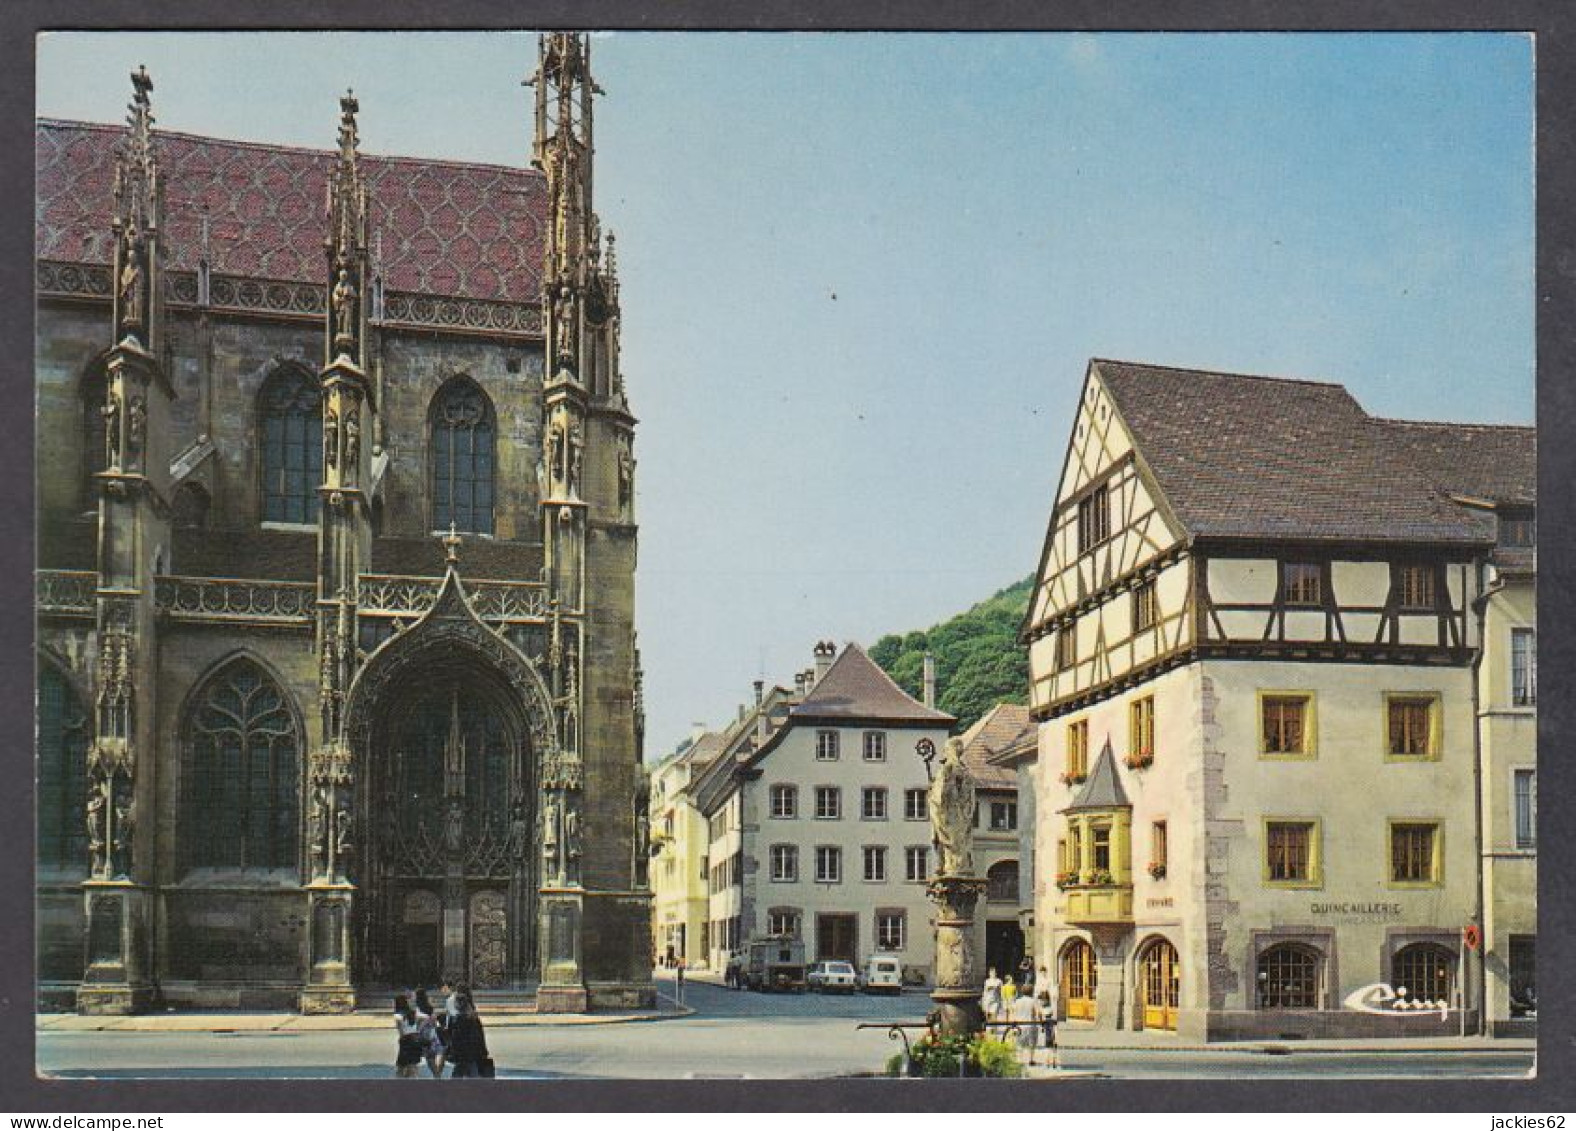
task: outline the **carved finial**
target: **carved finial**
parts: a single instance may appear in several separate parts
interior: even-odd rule
[[[458,534],[455,525],[452,521],[449,531],[441,540],[445,548],[446,564],[452,567],[458,565],[460,560],[459,555],[462,540]]]
[[[356,115],[359,111],[359,103],[353,94],[353,90],[347,89],[346,95],[339,100],[342,113],[339,134],[340,153],[343,159],[354,161],[359,139]]]

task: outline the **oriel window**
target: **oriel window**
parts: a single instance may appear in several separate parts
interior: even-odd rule
[[[261,476],[263,521],[308,525],[318,520],[323,451],[321,394],[316,380],[303,371],[291,367],[278,369],[263,386],[259,401],[259,416],[262,435]]]
[[[479,387],[468,378],[456,377],[443,386],[435,396],[431,412],[431,435],[433,527],[441,531],[453,527],[462,532],[489,534],[494,532],[495,425],[491,403]]]

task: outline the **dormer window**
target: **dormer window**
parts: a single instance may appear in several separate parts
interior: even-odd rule
[[[1520,513],[1502,514],[1498,516],[1498,544],[1503,547],[1512,548],[1530,548],[1535,546],[1535,518],[1533,513],[1529,511]]]

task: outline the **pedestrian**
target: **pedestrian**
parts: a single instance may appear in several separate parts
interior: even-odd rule
[[[1015,976],[1009,972],[1003,983],[1001,991],[1001,1007],[1004,1014],[1010,1019],[1012,1007],[1018,995],[1018,987]]]
[[[1041,1044],[1048,1049],[1051,1067],[1055,1068],[1057,1063],[1056,1021],[1055,1009],[1049,992],[1042,992],[1037,997],[1041,1018]]]
[[[455,990],[455,978],[451,973],[443,976],[439,992],[444,996],[444,1003],[442,1011],[445,1029],[457,1014],[457,998]]]
[[[1048,997],[1052,991],[1052,985],[1045,965],[1040,965],[1038,969],[1035,981],[1035,994],[1036,998]]]
[[[1038,1003],[1032,995],[1025,993],[1014,998],[1008,1008],[1008,1019],[1016,1025],[1017,1042],[1019,1058],[1032,1066],[1034,1062],[1034,1049],[1040,1032],[1042,1017]]]
[[[998,1020],[1002,1006],[1002,998],[1003,984],[998,975],[995,967],[989,967],[980,1001],[986,1020]]]
[[[673,968],[675,973],[676,1000],[682,1004],[683,993],[685,978],[685,963],[682,958],[678,958],[674,962]]]
[[[492,1077],[496,1072],[487,1047],[484,1028],[473,999],[468,992],[457,993],[457,1013],[450,1026],[449,1058],[453,1066],[451,1079]]]
[[[433,1078],[442,1079],[446,1053],[444,1031],[425,988],[420,988],[415,995],[415,1005],[422,1042],[422,1054]]]
[[[419,1067],[422,1061],[421,1031],[417,1014],[407,995],[401,994],[394,997],[394,1021],[398,1036],[396,1066],[396,1077],[415,1078],[419,1075]]]
[[[1031,991],[1034,980],[1034,969],[1032,960],[1028,955],[1024,955],[1018,966],[1018,980],[1020,987],[1027,991]]]

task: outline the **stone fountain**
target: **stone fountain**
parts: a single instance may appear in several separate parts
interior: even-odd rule
[[[937,907],[936,934],[935,987],[931,996],[938,1008],[940,1030],[946,1035],[972,1036],[981,1030],[984,1018],[980,1003],[980,983],[975,970],[973,919],[976,906],[987,882],[973,874],[973,837],[976,803],[974,783],[962,760],[963,744],[959,738],[948,739],[939,769],[933,774],[928,793],[928,810],[938,857],[938,870],[927,885],[927,894]],[[919,751],[928,763],[935,750],[927,741]]]

